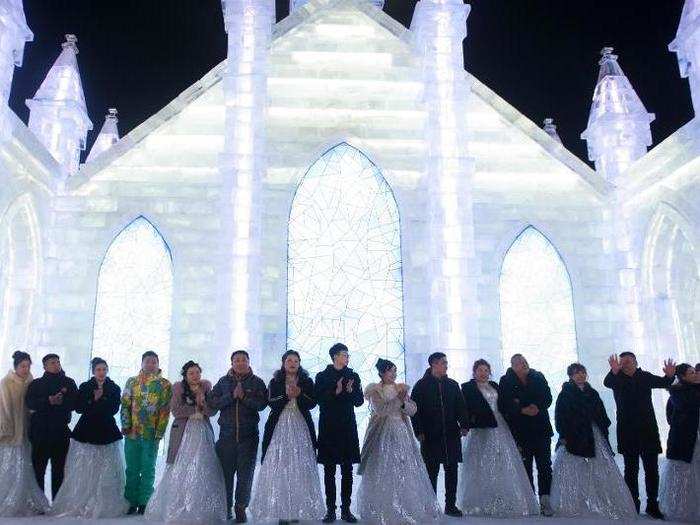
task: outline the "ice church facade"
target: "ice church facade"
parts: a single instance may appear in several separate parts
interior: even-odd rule
[[[268,378],[286,347],[301,350],[305,366],[315,371],[327,363],[327,346],[340,339],[351,348],[351,364],[370,380],[376,356],[390,356],[412,384],[423,372],[429,351],[446,351],[454,378],[465,381],[475,358],[485,357],[500,374],[512,352],[523,352],[558,390],[567,364],[578,359],[589,367],[593,384],[600,385],[610,353],[633,348],[644,366],[657,371],[664,356],[694,363],[700,361],[700,128],[696,118],[649,152],[651,119],[610,49],[603,51],[587,129],[583,133],[595,171],[563,147],[551,122],[540,129],[466,71],[462,51],[470,8],[459,0],[419,0],[409,31],[366,0],[309,0],[276,25],[273,3],[256,0],[223,0],[229,58],[147,121],[119,140],[115,110],[110,112],[86,163],[77,165],[91,127],[80,82],[76,38],[69,36],[47,77],[31,100],[28,127],[6,107],[13,70],[21,62],[24,43],[32,38],[19,0],[0,0],[1,129],[0,142],[0,359],[5,364],[15,348],[27,348],[36,358],[50,351],[60,354],[69,373],[82,380],[91,354],[106,357],[118,382],[134,371],[145,348],[158,351],[168,377],[175,378],[182,363],[191,358],[201,363],[208,378],[224,372],[232,348],[250,348],[257,373]],[[686,0],[677,38],[672,45],[695,102],[700,92],[694,57],[700,53],[698,1]]]

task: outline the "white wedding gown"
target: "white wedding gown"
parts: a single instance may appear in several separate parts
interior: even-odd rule
[[[597,426],[593,423],[595,457],[589,458],[574,455],[568,452],[565,446],[558,447],[553,466],[553,476],[551,502],[555,515],[567,517],[591,517],[609,519],[635,519],[637,514],[632,497],[616,464],[610,446]]]
[[[319,479],[316,457],[306,421],[298,407],[296,399],[291,399],[281,412],[256,480],[250,510],[255,522],[262,522],[284,520],[320,520],[324,515],[325,507]]]
[[[47,512],[49,508],[49,503],[37,483],[31,460],[31,451],[29,443],[25,441],[25,443],[18,445],[0,445],[0,517],[26,517]]]
[[[226,520],[227,515],[224,479],[221,465],[215,451],[213,431],[207,420],[203,419],[200,413],[196,413],[188,419],[179,449],[174,463],[166,465],[163,476],[148,503],[145,514],[146,520],[186,523],[209,523]]]
[[[683,461],[673,460],[666,460],[662,467],[659,495],[660,510],[665,514],[667,520],[694,523],[700,523],[700,430],[695,445],[691,462],[687,463]]]
[[[498,393],[490,384],[476,384],[492,411],[498,426],[494,428],[474,428],[469,430],[463,449],[462,473],[460,482],[461,510],[468,515],[510,518],[539,515],[540,511],[538,503],[529,481],[522,459],[507,423],[497,409]]]
[[[366,433],[361,455],[361,463],[358,473],[363,476],[358,491],[359,511],[363,522],[390,525],[418,524],[438,520],[441,512],[414,435],[409,417],[416,413],[416,405],[407,395],[404,402],[399,398],[396,385],[369,384],[365,390],[365,396],[370,402],[371,416]]]
[[[51,515],[59,517],[71,516],[94,519],[99,518],[114,518],[125,514],[129,506],[123,495],[125,482],[124,462],[121,453],[121,440],[105,445],[97,445],[71,440],[66,462],[64,480],[52,506]]]

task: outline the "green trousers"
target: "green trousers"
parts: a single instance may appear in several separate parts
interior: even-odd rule
[[[132,506],[145,506],[154,490],[155,470],[159,441],[128,437],[124,439],[125,445],[126,476],[125,497]]]

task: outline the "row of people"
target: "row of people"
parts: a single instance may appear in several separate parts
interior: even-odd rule
[[[549,445],[552,433],[547,410],[553,399],[543,375],[529,368],[524,356],[516,355],[500,384],[490,382],[490,365],[481,359],[474,364],[474,378],[461,386],[446,376],[447,360],[443,353],[431,354],[426,372],[409,394],[408,386],[396,383],[396,366],[383,359],[377,363],[380,381],[362,390],[359,376],[348,368],[348,349],[338,343],[331,350],[332,363],[312,381],[295,351],[288,351],[268,387],[251,371],[246,352],[233,353],[231,370],[214,386],[201,378],[201,367],[190,361],[182,369],[183,380],[172,385],[159,375],[157,356],[149,351],[143,357],[141,374],[128,380],[123,393],[107,376],[107,363],[93,359],[93,378],[78,388],[62,373],[57,355],[44,357],[45,376],[31,383],[29,355],[16,352],[14,370],[3,380],[0,392],[0,444],[11,425],[17,444],[0,447],[3,459],[0,477],[13,490],[0,491],[0,515],[49,511],[41,490],[47,459],[52,462],[53,515],[119,516],[127,509],[163,521],[224,519],[231,508],[234,475],[236,479],[235,507],[237,522],[245,521],[257,455],[259,411],[271,407],[263,438],[262,461],[250,510],[257,520],[321,518],[324,508],[316,463],[324,464],[325,522],[335,521],[335,477],[337,464],[341,467],[341,518],[349,522],[357,521],[350,511],[353,464],[360,463],[359,510],[364,520],[381,523],[420,522],[437,518],[440,512],[435,495],[438,469],[443,464],[446,484],[446,513],[456,516],[457,463],[463,460],[461,505],[470,515],[521,516],[555,512],[560,515],[596,515],[614,518],[634,516],[639,504],[627,474],[631,449],[642,455],[647,476],[648,513],[653,515],[653,478],[646,439],[633,440],[626,432],[641,419],[645,431],[652,422],[640,416],[650,411],[657,442],[658,432],[648,391],[655,386],[670,386],[674,371],[679,380],[672,388],[668,413],[672,428],[662,486],[664,510],[675,517],[699,517],[693,495],[699,489],[698,376],[692,367],[665,362],[665,379],[628,366],[633,354],[611,359],[605,384],[613,389],[618,407],[618,445],[625,458],[626,487],[615,464],[606,436],[610,422],[597,392],[587,382],[586,370],[581,364],[572,364],[555,408],[555,420],[560,439],[555,457],[553,486]],[[152,497],[158,443],[165,433],[170,410],[173,416],[165,473]],[[353,409],[368,399],[372,413],[361,454]],[[33,415],[29,434],[36,480],[31,475],[22,419],[24,398]],[[113,419],[120,406],[127,464],[125,478],[117,445],[121,435]],[[73,407],[82,415],[67,446],[68,422]],[[215,445],[209,419],[219,410],[220,437]],[[532,459],[537,463],[540,509],[532,487]],[[319,440],[309,410],[320,404]],[[120,493],[126,481],[126,502]],[[67,448],[68,462],[59,453]],[[61,486],[64,463],[67,479]]]

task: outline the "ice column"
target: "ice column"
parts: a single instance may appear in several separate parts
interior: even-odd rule
[[[77,61],[78,50],[76,45],[77,39],[74,35],[66,35],[66,42],[62,44],[62,51],[50,70],[33,98],[25,101],[30,110],[29,127],[58,162],[70,173],[74,173],[78,170],[81,151],[85,149],[87,132],[92,129],[92,123],[88,116]]]
[[[259,363],[261,346],[259,282],[261,270],[260,253],[261,218],[261,182],[265,168],[265,118],[267,75],[267,56],[275,14],[275,3],[271,0],[223,0],[225,26],[228,36],[228,61],[223,80],[226,109],[224,151],[220,160],[223,188],[222,225],[225,249],[223,276],[222,306],[224,331],[223,340],[230,348],[247,348],[254,363]]]
[[[652,141],[650,124],[654,119],[654,115],[647,112],[639,97],[617,62],[618,57],[612,53],[613,47],[606,47],[601,51],[600,70],[594,93],[587,129],[582,133],[581,138],[587,141],[589,159],[594,161],[597,172],[612,182],[636,160],[645,154]]]
[[[553,118],[545,118],[543,122],[543,129],[550,137],[556,141],[561,144],[562,142],[559,136],[557,131],[557,127],[554,123]]]
[[[700,108],[700,0],[686,0],[682,12],[680,21],[675,39],[669,44],[669,51],[676,52],[681,76],[689,79],[692,101],[696,116]]]
[[[117,109],[113,108],[110,108],[105,118],[104,124],[89,153],[86,161],[90,161],[97,157],[110,148],[115,143],[119,141]]]
[[[14,69],[22,65],[25,43],[33,40],[33,35],[26,22],[22,0],[0,0],[0,89],[1,103],[6,105],[9,98]]]
[[[427,152],[425,177],[429,202],[429,242],[430,251],[431,351],[445,351],[453,368],[457,368],[458,375],[467,368],[476,351],[478,342],[477,327],[476,286],[478,271],[475,262],[471,178],[474,163],[467,155],[466,110],[470,89],[466,79],[462,43],[467,34],[466,21],[471,8],[461,0],[420,0],[416,6],[411,26],[416,52],[422,57],[425,88],[425,102],[428,113],[426,128]]]

